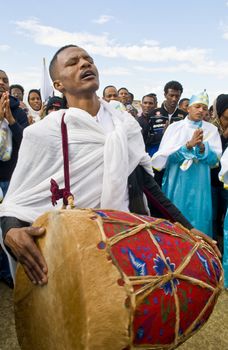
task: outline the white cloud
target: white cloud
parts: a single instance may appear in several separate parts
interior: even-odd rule
[[[158,45],[154,46],[144,44],[144,45],[131,45],[122,46],[109,38],[107,34],[97,35],[81,32],[72,33],[60,30],[60,29],[40,24],[36,18],[23,21],[17,21],[16,24],[19,33],[31,37],[37,44],[46,45],[54,47],[59,47],[71,43],[75,43],[84,48],[92,54],[95,54],[106,57],[119,58],[124,58],[130,60],[149,62],[165,62],[172,61],[198,63],[203,63],[206,58],[207,50],[195,48],[179,49],[174,46],[166,47],[163,48]]]
[[[17,28],[19,29],[18,33],[31,37],[37,44],[45,45],[53,47],[59,47],[65,45],[74,43],[80,46],[84,46],[89,45],[99,46],[106,45],[108,41],[106,35],[98,36],[86,33],[80,32],[76,33],[72,33],[60,30],[60,29],[48,26],[41,25],[37,19],[29,19],[31,20],[19,21],[16,22]]]
[[[100,75],[113,76],[124,76],[129,75],[131,74],[129,70],[123,67],[113,67],[109,68],[100,70]]]
[[[222,38],[226,40],[228,40],[228,29],[222,34]]]
[[[222,32],[223,32],[222,34],[222,38],[226,40],[228,40],[228,26],[225,22],[221,20],[219,24],[219,27]],[[228,5],[228,2],[227,3]]]
[[[9,50],[10,48],[10,46],[8,45],[1,44],[0,47],[0,52],[5,52]]]
[[[169,66],[150,67],[138,66],[134,66],[134,70],[135,69],[139,71],[151,73],[155,72],[170,73],[182,72],[186,73],[190,73],[208,75],[214,75],[218,78],[223,78],[224,76],[228,76],[228,61],[226,62],[219,62],[219,65],[217,62],[213,61],[204,61],[206,62],[195,64],[195,65],[187,63],[185,64],[181,64]]]
[[[112,20],[113,19],[115,18],[113,16],[105,15],[101,15],[98,19],[94,19],[93,22],[99,24],[103,24],[108,22]]]
[[[24,71],[18,71],[14,70],[10,71],[7,71],[8,77],[9,75],[10,84],[21,84],[24,88],[26,92],[26,95],[24,101],[26,101],[28,91],[33,88],[40,88],[41,80],[41,69],[42,68],[38,69],[35,67],[26,67],[28,68]]]
[[[142,41],[143,44],[149,46],[159,46],[159,42],[155,40],[146,39]]]

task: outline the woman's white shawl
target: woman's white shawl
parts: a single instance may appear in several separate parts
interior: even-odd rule
[[[39,121],[41,120],[40,113],[41,110],[38,111],[34,110],[30,105],[28,108],[28,116],[31,116],[33,120],[34,123]]]
[[[161,143],[157,152],[153,155],[152,160],[152,165],[154,169],[160,170],[166,167],[167,160],[169,156],[175,152],[187,143],[191,139],[196,128],[187,117],[185,119],[177,122],[175,122],[169,125],[163,136]],[[201,128],[203,131],[203,142],[208,142],[212,150],[220,157],[222,152],[221,141],[217,128],[209,122],[203,121]],[[192,159],[187,159],[184,164],[182,164],[183,170],[187,170],[192,163]]]

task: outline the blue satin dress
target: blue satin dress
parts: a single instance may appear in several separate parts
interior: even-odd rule
[[[194,227],[202,231],[212,238],[212,202],[211,191],[210,168],[215,166],[218,162],[217,154],[212,150],[207,142],[204,142],[205,152],[201,154],[198,146],[188,150],[186,146],[183,146],[178,150],[169,156],[162,183],[162,190],[166,195],[177,207],[190,222]],[[183,171],[180,167],[185,160],[191,160],[193,161],[191,165],[187,170]],[[198,124],[194,123],[197,129]]]

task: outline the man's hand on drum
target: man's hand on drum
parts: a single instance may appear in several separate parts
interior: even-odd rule
[[[194,234],[196,237],[201,238],[207,242],[213,249],[215,251],[219,258],[221,258],[222,255],[217,246],[217,241],[216,241],[212,239],[201,231],[194,228],[189,231]]]
[[[31,281],[35,284],[43,285],[48,283],[48,277],[47,275],[48,271],[47,265],[44,258],[41,253],[34,241],[34,237],[43,235],[45,231],[45,228],[39,227],[34,227],[30,226],[30,227],[15,228],[11,228],[7,233],[4,241],[6,246],[8,246],[17,259],[22,265],[27,275]]]

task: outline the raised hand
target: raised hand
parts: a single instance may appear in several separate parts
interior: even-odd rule
[[[4,117],[8,122],[11,125],[15,123],[15,120],[13,116],[11,111],[10,104],[9,92],[4,92],[6,93],[3,93],[1,98],[1,102],[4,115]]]
[[[192,137],[190,141],[187,142],[187,146],[188,148],[192,148],[196,146],[197,145],[201,146],[203,139],[203,130],[201,129],[196,129],[194,132]]]

